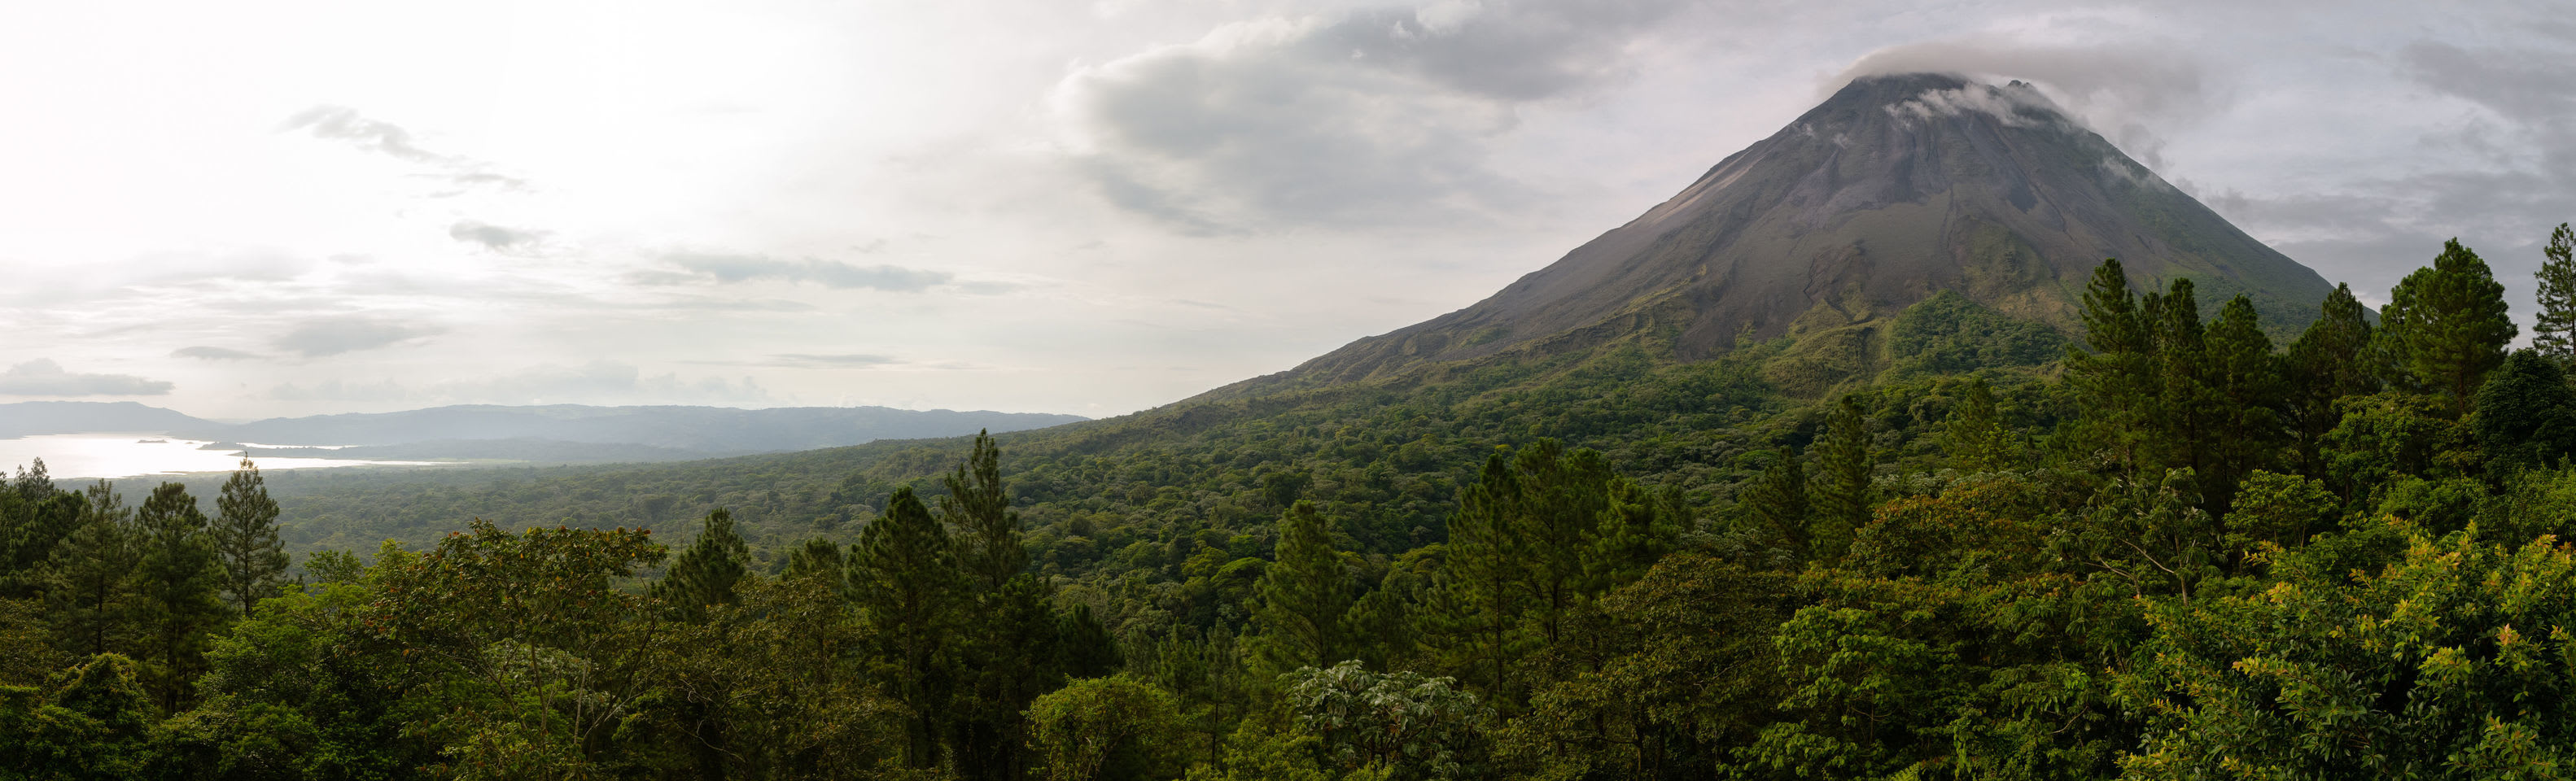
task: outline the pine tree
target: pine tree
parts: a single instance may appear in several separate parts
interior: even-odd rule
[[[654,583],[651,596],[661,601],[681,620],[693,623],[704,623],[708,606],[735,602],[735,586],[743,578],[749,558],[747,545],[734,530],[735,525],[728,511],[720,508],[713,511],[705,518],[701,534],[674,561],[664,578]]]
[[[261,474],[249,458],[245,458],[223,486],[217,502],[219,512],[210,532],[210,541],[223,566],[224,586],[246,618],[260,599],[276,591],[290,562],[279,538],[277,519],[280,507],[266,492]]]
[[[1299,500],[1277,522],[1276,561],[1266,568],[1255,588],[1258,603],[1250,617],[1260,633],[1248,638],[1261,669],[1271,676],[1310,666],[1327,666],[1349,656],[1350,644],[1343,633],[1343,619],[1356,600],[1355,584],[1341,553],[1333,546],[1329,525],[1310,501]]]
[[[32,465],[19,467],[17,477],[0,491],[0,599],[40,599],[49,576],[48,569],[55,550],[77,529],[82,503],[80,493],[55,490],[43,459],[34,459]]]
[[[1778,538],[1798,561],[1812,560],[1813,554],[1811,534],[1812,510],[1801,456],[1794,447],[1783,445],[1764,469],[1738,496],[1737,503],[1744,525]]]
[[[2385,336],[2391,340],[2400,364],[2415,380],[2447,401],[2454,417],[2465,412],[2473,394],[2487,373],[2504,361],[2506,344],[2519,332],[2507,313],[2501,285],[2494,280],[2489,267],[2472,251],[2453,238],[2431,266],[2411,273],[2395,287],[2382,319]]]
[[[2070,348],[2066,363],[2067,385],[2074,390],[2090,437],[2118,464],[2137,465],[2157,444],[2153,433],[2158,424],[2162,382],[2158,361],[2158,331],[2161,324],[2160,297],[2150,293],[2143,302],[2133,294],[2120,262],[2107,258],[2097,269],[2083,297],[2082,319],[2088,351]]]
[[[60,650],[79,656],[139,650],[140,603],[136,575],[143,557],[142,543],[130,508],[125,507],[109,482],[102,479],[83,492],[83,503],[74,531],[52,552],[47,593],[48,613],[54,624]]]
[[[2202,381],[2210,407],[2201,476],[2206,510],[2214,517],[2225,517],[2239,481],[2256,470],[2273,469],[2283,438],[2280,410],[2284,400],[2280,363],[2248,297],[2239,294],[2226,304],[2206,332]]]
[[[843,549],[837,542],[826,538],[812,538],[790,553],[783,575],[787,578],[818,576],[829,578],[833,584],[842,584],[846,576]]]
[[[1018,512],[1010,508],[1008,495],[999,475],[997,445],[987,433],[978,432],[967,460],[956,467],[943,481],[948,494],[937,499],[943,520],[959,529],[955,535],[956,553],[961,566],[983,591],[998,589],[1027,567]]]
[[[1845,395],[1836,406],[1813,450],[1817,461],[1815,478],[1809,481],[1814,518],[1809,536],[1815,557],[1827,560],[1839,559],[1851,541],[1854,532],[1867,523],[1874,500],[1871,482],[1873,469],[1867,420],[1854,396]]]
[[[847,559],[852,592],[874,629],[876,663],[883,668],[894,698],[908,710],[906,760],[913,768],[931,767],[938,761],[937,738],[942,734],[950,690],[945,669],[944,642],[956,622],[961,582],[951,542],[943,528],[907,485],[890,495],[884,514],[867,525]]]
[[[2341,422],[2341,414],[2334,404],[2338,399],[2378,392],[2384,374],[2376,359],[2384,354],[2373,347],[2373,330],[2364,307],[2351,292],[2348,285],[2338,284],[2322,304],[2320,315],[2287,350],[2286,391],[2290,397],[2286,404],[2297,437],[2301,473],[2321,478],[2325,471],[2320,445],[2325,435]]]
[[[2012,446],[1990,387],[1982,378],[1972,378],[1959,401],[1942,421],[1940,442],[1953,467],[1972,472],[1985,472],[2004,468],[2010,461]]]
[[[1448,520],[1444,558],[1423,610],[1416,615],[1428,662],[1500,701],[1509,701],[1510,667],[1529,648],[1517,626],[1529,602],[1523,584],[1525,542],[1515,529],[1520,495],[1517,475],[1506,452],[1497,452],[1488,457],[1477,482],[1461,490],[1460,506]]]
[[[148,636],[145,661],[154,690],[170,713],[180,710],[189,693],[188,684],[203,667],[204,640],[230,616],[230,609],[219,596],[224,574],[208,538],[208,520],[183,484],[167,481],[155,489],[135,513],[135,523],[141,533],[143,555],[136,575],[144,626]]]
[[[2536,273],[2538,284],[2537,302],[2538,310],[2535,316],[2533,350],[2564,368],[2576,362],[2576,257],[2576,234],[2566,222],[2554,229],[2544,249],[2544,259]]]

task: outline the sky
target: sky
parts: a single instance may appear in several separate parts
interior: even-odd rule
[[[787,2],[740,0],[127,3],[19,3],[0,42],[0,400],[138,401],[220,420],[400,409],[462,403],[707,404],[744,407],[873,405],[1114,415],[1171,402],[1470,304],[1670,196],[1728,154],[1773,133],[1857,73],[1933,70],[2033,81],[2130,154],[2249,232],[2373,302],[2455,236],[2487,258],[2524,321],[2548,229],[2576,217],[2576,17],[2546,3],[1906,2],[1060,0]]]

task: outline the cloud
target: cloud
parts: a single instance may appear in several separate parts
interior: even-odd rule
[[[1587,95],[1625,75],[1631,45],[1684,4],[1678,0],[1615,0],[1579,4],[1523,0],[1478,3],[1444,0],[1417,6],[1262,19],[1226,25],[1191,43],[1158,47],[1071,73],[1056,88],[1053,102],[1076,167],[1110,203],[1192,234],[1216,234],[1309,223],[1374,224],[1469,214],[1523,197],[1519,186],[1488,168],[1489,146],[1518,125],[1515,110],[1527,104]]]
[[[537,249],[550,232],[545,231],[505,227],[471,220],[460,220],[449,227],[448,234],[450,238],[460,242],[479,245],[488,250],[505,254],[518,254]]]
[[[121,374],[78,374],[65,371],[60,365],[49,359],[38,359],[14,365],[0,375],[0,395],[27,396],[128,396],[168,394],[174,387],[174,383]]]
[[[343,142],[363,150],[438,169],[440,178],[461,187],[480,186],[512,191],[526,189],[523,180],[491,172],[487,163],[469,158],[432,152],[416,144],[411,132],[398,125],[366,117],[346,106],[318,105],[291,116],[278,127],[281,132],[301,131],[319,139]]]
[[[170,357],[182,357],[213,361],[237,361],[259,359],[263,357],[258,354],[226,348],[210,346],[190,346],[173,351]]]
[[[894,292],[918,292],[954,279],[951,273],[888,265],[858,266],[843,262],[808,258],[786,259],[762,255],[690,253],[665,254],[662,259],[688,273],[646,273],[635,276],[635,280],[651,284],[676,284],[696,279],[710,278],[723,284],[765,279],[816,283],[835,288],[863,288]]]
[[[2162,138],[2150,128],[2168,128],[2209,115],[2224,102],[2193,58],[2179,54],[2183,47],[2144,41],[2068,44],[2032,42],[1997,33],[1894,45],[1869,52],[1818,86],[1820,94],[1829,94],[1858,77],[1903,73],[1930,72],[2034,82],[2052,93],[2070,114],[2150,166],[2161,166]]]
[[[298,326],[273,341],[274,346],[312,358],[390,346],[443,332],[435,326],[417,325],[394,319],[368,316],[343,316],[311,321]]]
[[[416,386],[389,380],[371,383],[328,380],[310,385],[283,384],[272,387],[268,397],[279,401],[425,405],[471,403],[523,405],[561,403],[614,404],[647,403],[732,404],[768,404],[778,400],[750,376],[732,380],[715,377],[683,379],[674,372],[650,377],[631,364],[603,359],[577,366],[541,365],[515,373]]]
[[[2395,76],[2431,94],[2409,99],[2408,111],[2427,120],[2419,158],[2437,162],[2376,168],[2313,191],[2257,197],[2230,191],[2206,196],[2213,208],[2256,231],[2283,237],[2272,242],[2284,252],[2311,264],[2324,261],[2346,270],[2365,299],[2380,299],[2397,278],[2431,261],[2444,239],[2456,237],[2479,251],[2515,300],[2523,300],[2540,257],[2537,246],[2553,226],[2576,217],[2576,58],[2562,46],[2553,51],[2508,45],[2467,46],[2425,38],[2406,45],[2386,61]]]
[[[840,368],[867,368],[905,364],[904,360],[888,356],[869,354],[776,354],[771,356],[770,365]]]

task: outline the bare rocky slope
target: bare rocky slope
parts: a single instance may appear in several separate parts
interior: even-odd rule
[[[2190,276],[2207,306],[2239,293],[2250,295],[2269,326],[2284,335],[2307,322],[2332,286],[2318,274],[2250,237],[2062,112],[2037,90],[2018,81],[1998,87],[1948,75],[1910,74],[1859,79],[1767,139],[1727,158],[1673,198],[1468,308],[1354,343],[1288,371],[1215,392],[1220,395],[1360,380],[1430,363],[1481,358],[1519,349],[1558,354],[1611,342],[1642,342],[1681,361],[1702,358],[1749,343],[1792,336],[1791,358],[1859,370],[1886,362],[1885,326],[1901,309],[1950,290],[1998,313],[2074,331],[2084,282],[2103,258],[2120,258],[2140,285]]]

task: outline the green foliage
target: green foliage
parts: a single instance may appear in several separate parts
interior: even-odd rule
[[[707,516],[697,539],[676,558],[664,578],[654,583],[650,593],[681,620],[694,623],[705,619],[707,607],[734,602],[736,584],[744,577],[748,551],[740,537],[734,533],[734,524],[728,511],[718,510]]]
[[[1415,672],[1372,673],[1353,660],[1324,669],[1302,668],[1282,678],[1298,731],[1315,735],[1328,764],[1345,772],[1364,771],[1388,779],[1446,779],[1478,776],[1484,747],[1482,728],[1491,715],[1473,694],[1457,688],[1450,678],[1426,678]]]
[[[2501,288],[2482,259],[2455,240],[2448,241],[2433,265],[2410,274],[2393,289],[2389,306],[2383,311],[2383,335],[2395,349],[2399,365],[2420,385],[2443,399],[2454,416],[2464,411],[2486,374],[2504,362],[2506,345],[2519,332],[2508,316]]]
[[[143,557],[141,533],[134,525],[133,514],[103,479],[84,490],[84,501],[73,532],[53,551],[47,572],[46,609],[56,628],[58,649],[79,656],[132,651],[141,648],[141,598],[135,578]]]
[[[221,564],[224,591],[246,618],[259,600],[271,595],[284,584],[283,575],[290,562],[280,540],[276,521],[281,509],[268,494],[258,468],[246,457],[223,486],[217,500],[218,513],[209,528],[209,540]]]
[[[2291,576],[2257,594],[2158,605],[2150,617],[2156,630],[2143,665],[2122,683],[2140,697],[2149,729],[2138,753],[2122,763],[2129,776],[2145,778],[2262,777],[2371,777],[2472,778],[2527,777],[2567,765],[2562,743],[2546,737],[2576,729],[2575,680],[2566,631],[2576,609],[2576,554],[2553,540],[2491,542],[2468,530],[2437,537],[2413,534],[2401,559],[2347,587],[2339,574],[2301,566],[2283,567]]]
[[[2470,427],[2491,468],[2508,471],[2538,465],[2548,465],[2576,453],[2576,388],[2572,388],[2559,364],[2531,349],[2512,353],[2477,391]]]
[[[2036,366],[2062,357],[2067,340],[2046,325],[2010,318],[1979,305],[1956,292],[1944,290],[1903,310],[1889,327],[1888,350],[1897,357],[1892,373],[1955,374],[1990,368]]]
[[[156,488],[134,514],[142,554],[134,574],[137,612],[146,637],[141,645],[146,680],[165,710],[179,711],[190,696],[188,681],[202,671],[204,639],[232,616],[220,596],[224,574],[208,533],[208,520],[182,484],[166,482]]]
[[[1837,404],[1815,446],[1811,450],[1817,463],[1813,478],[1808,481],[1813,512],[1809,535],[1812,557],[1821,560],[1838,560],[1849,546],[1852,534],[1865,523],[1875,499],[1872,478],[1874,468],[1868,424],[1855,397],[1846,396]]]
[[[2538,282],[2537,307],[2535,314],[2533,350],[2564,368],[2576,360],[2576,234],[2566,222],[2553,230],[2544,249],[2544,259],[2535,273]]]
[[[1169,778],[1178,767],[1175,750],[1181,728],[1174,699],[1168,692],[1128,676],[1077,679],[1033,701],[1028,711],[1032,742],[1049,781],[1135,780]]]
[[[885,675],[894,680],[895,699],[907,710],[910,739],[906,753],[909,765],[926,768],[937,762],[936,742],[952,690],[943,669],[949,661],[944,643],[958,620],[962,583],[946,531],[908,488],[896,490],[883,517],[867,526],[848,559],[852,598],[872,624],[873,654]]]
[[[1257,604],[1250,617],[1259,632],[1248,639],[1258,667],[1274,675],[1299,668],[1328,664],[1349,658],[1353,644],[1344,630],[1344,615],[1350,611],[1358,593],[1346,562],[1332,544],[1329,525],[1311,502],[1299,501],[1281,516],[1278,527],[1277,561],[1265,568],[1256,589]]]

